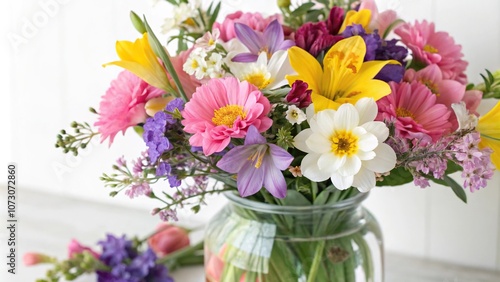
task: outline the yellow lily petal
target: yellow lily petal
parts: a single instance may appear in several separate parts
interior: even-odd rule
[[[498,102],[489,112],[479,118],[477,129],[481,135],[481,140],[479,144],[480,148],[488,147],[492,149],[493,153],[491,157],[492,162],[499,171],[500,169],[500,123],[499,125],[500,117],[500,102]]]
[[[308,83],[310,89],[318,89],[318,85],[315,79],[323,73],[321,66],[317,60],[310,54],[306,51],[298,47],[294,46],[289,49],[288,52],[289,60],[292,67],[299,75],[287,75],[286,77],[290,85],[295,81],[299,79],[304,81]]]
[[[114,65],[119,66],[128,70],[133,73],[152,86],[162,89],[168,92],[172,90],[172,88],[165,69],[160,63],[149,44],[147,33],[144,33],[142,37],[133,42],[127,41],[117,41],[116,46],[116,51],[120,59],[120,60],[104,64],[103,66]]]
[[[371,11],[367,9],[363,9],[359,11],[351,10],[346,13],[344,21],[339,31],[339,35],[340,34],[347,28],[345,27],[355,24],[359,24],[369,33],[372,31],[368,29],[368,26],[371,20]]]
[[[354,36],[340,41],[330,48],[330,49],[326,54],[323,60],[323,65],[325,69],[333,72],[338,75],[343,76],[345,72],[354,73],[358,73],[363,64],[364,57],[366,53],[366,45],[362,37],[358,36]]]
[[[164,110],[167,104],[175,98],[172,96],[168,96],[166,97],[159,97],[148,100],[145,105],[145,110],[148,115],[152,117],[153,116],[158,112]]]

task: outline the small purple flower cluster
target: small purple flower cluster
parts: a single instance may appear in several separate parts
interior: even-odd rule
[[[102,248],[102,253],[98,259],[111,269],[109,271],[97,270],[98,282],[150,282],[154,281],[169,282],[173,282],[173,280],[168,274],[168,270],[164,265],[155,263],[157,258],[154,252],[149,248],[145,251],[141,253],[134,247],[132,241],[127,240],[125,236],[118,237],[108,234],[105,240],[97,242]]]
[[[487,180],[491,179],[494,172],[494,168],[490,160],[490,156],[493,151],[489,148],[480,149],[478,145],[480,141],[480,134],[477,132],[471,132],[460,139],[452,148],[455,153],[455,158],[462,167],[463,169],[462,174],[462,178],[464,178],[464,188],[469,188],[471,192],[487,186]]]
[[[149,164],[147,160],[147,152],[142,152],[140,157],[137,158],[137,160],[133,161],[132,174],[127,167],[127,163],[123,156],[119,158],[116,162],[116,166],[117,170],[126,175],[126,181],[130,184],[128,189],[125,192],[126,195],[132,199],[139,196],[150,194],[151,190],[150,186],[146,179],[143,178],[143,174],[144,170],[148,168]]]
[[[489,148],[480,149],[478,145],[480,141],[480,137],[479,133],[472,131],[467,133],[462,131],[443,137],[436,143],[414,140],[392,139],[387,142],[395,151],[397,155],[405,155],[404,159],[408,161],[403,164],[413,174],[414,184],[422,188],[430,186],[429,181],[424,175],[432,174],[435,179],[442,179],[446,173],[449,160],[461,166],[463,170],[461,175],[464,180],[464,188],[468,188],[471,192],[486,187],[487,181],[493,176],[494,168],[490,160],[490,156],[492,152]]]
[[[173,149],[173,146],[165,134],[170,130],[177,121],[172,115],[167,113],[164,111],[159,111],[152,118],[148,118],[143,128],[144,128],[143,138],[148,148],[148,152],[150,163],[155,163],[161,155],[165,152]],[[178,98],[168,103],[165,110],[172,113],[175,109],[182,110],[184,105],[182,99]]]

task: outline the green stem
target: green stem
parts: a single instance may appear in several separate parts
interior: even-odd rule
[[[319,266],[320,266],[324,250],[325,244],[325,240],[321,240],[317,245],[313,261],[308,277],[307,282],[312,282],[316,281],[316,277],[318,270]]]

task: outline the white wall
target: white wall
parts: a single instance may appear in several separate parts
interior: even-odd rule
[[[138,35],[129,23],[128,14],[130,9],[148,16],[154,28],[158,30],[162,17],[168,14],[167,5],[150,6],[153,1],[135,0],[114,0],[110,1],[88,0],[27,0],[23,1],[1,1],[0,10],[9,12],[1,20],[1,63],[2,101],[1,120],[7,120],[0,134],[1,164],[14,161],[19,164],[20,193],[29,193],[30,189],[115,204],[129,205],[150,210],[155,203],[144,199],[132,200],[122,197],[110,199],[98,178],[102,172],[110,172],[112,162],[121,155],[132,158],[144,149],[141,139],[130,132],[124,137],[118,136],[110,149],[105,145],[94,144],[78,158],[64,155],[54,147],[55,137],[60,128],[68,128],[70,121],[93,121],[95,117],[86,110],[88,106],[98,106],[100,97],[119,71],[116,67],[101,68],[101,64],[115,59],[114,40],[134,40]],[[497,174],[488,187],[469,196],[469,205],[461,204],[451,192],[441,187],[422,189],[412,187],[380,188],[373,192],[367,204],[380,221],[384,231],[387,250],[470,265],[500,270],[500,178]],[[380,0],[380,8],[394,8],[406,19],[428,19],[436,22],[437,29],[447,31],[462,45],[466,59],[470,62],[468,73],[471,81],[479,82],[479,74],[485,68],[493,70],[500,68],[500,2],[493,0],[461,1],[455,0],[400,0]],[[271,1],[263,0],[254,1],[226,0],[225,13],[238,9],[253,11],[277,11]],[[12,40],[16,35],[20,43],[16,45]],[[4,168],[0,174],[4,180]]]

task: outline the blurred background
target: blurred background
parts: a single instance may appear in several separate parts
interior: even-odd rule
[[[147,199],[130,199],[124,195],[111,198],[99,179],[102,172],[111,172],[111,166],[117,158],[123,155],[130,160],[135,158],[145,147],[140,137],[130,130],[123,136],[117,135],[111,148],[97,140],[78,156],[66,155],[54,146],[59,129],[68,128],[72,120],[94,122],[97,118],[87,110],[89,106],[98,107],[100,98],[121,69],[112,66],[103,68],[102,64],[116,59],[115,40],[134,40],[139,36],[128,20],[130,10],[145,16],[160,36],[160,27],[171,8],[165,1],[129,0],[26,0],[21,1],[1,1],[0,6],[1,15],[0,76],[2,84],[0,119],[4,121],[0,136],[1,176],[2,200],[0,207],[5,207],[6,164],[11,161],[18,164],[19,209],[23,210],[23,198],[32,193],[44,193],[64,198],[69,204],[76,199],[84,199],[112,206],[124,206],[145,211],[143,216],[152,222],[160,219],[150,217],[149,211],[156,207],[156,203]],[[469,203],[464,205],[448,188],[436,185],[422,190],[411,185],[401,187],[386,187],[374,189],[366,204],[382,225],[386,251],[500,271],[500,175],[498,171],[487,188],[473,193],[467,192]],[[379,10],[392,9],[397,11],[401,18],[410,21],[426,19],[435,22],[437,30],[449,32],[460,45],[469,64],[467,74],[470,81],[478,83],[485,68],[493,71],[500,68],[500,2],[495,0],[466,1],[462,0],[378,0]],[[222,16],[235,10],[258,11],[268,14],[279,12],[271,0],[223,0]],[[190,212],[181,213],[183,220],[201,222],[209,218],[221,205],[224,199],[214,196],[199,216],[193,217]],[[480,111],[487,111],[497,101],[484,101]],[[109,213],[102,215],[112,220],[123,215]],[[135,223],[124,221],[132,230]],[[43,226],[49,230],[57,226]],[[138,224],[138,231],[145,226]]]

